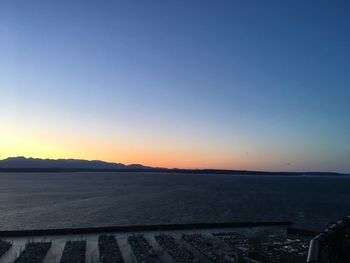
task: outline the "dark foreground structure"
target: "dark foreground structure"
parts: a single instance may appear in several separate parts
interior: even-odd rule
[[[308,254],[307,263],[345,263],[350,262],[350,216],[349,216],[333,224],[331,224],[321,233],[311,240]]]
[[[121,263],[136,262],[140,263],[179,262],[185,262],[259,263],[277,263],[281,262],[290,263],[306,262],[308,246],[311,237],[305,236],[305,232],[291,228],[291,222],[248,222],[240,223],[234,222],[232,223],[153,225],[143,226],[125,226],[96,228],[31,230],[25,231],[0,231],[0,263],[20,262],[35,263],[95,263],[99,262],[106,263],[116,262]]]

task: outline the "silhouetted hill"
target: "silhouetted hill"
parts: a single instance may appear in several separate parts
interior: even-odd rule
[[[105,162],[97,160],[90,161],[86,160],[74,159],[43,159],[35,158],[15,157],[11,157],[0,161],[0,168],[11,168],[20,169],[24,168],[29,169],[145,169],[150,168],[139,164],[126,165],[119,163],[115,163]]]
[[[14,157],[10,157],[0,161],[0,172],[73,172],[96,171],[105,172],[116,171],[139,172],[151,172],[174,173],[201,174],[216,174],[249,175],[272,175],[295,176],[301,176],[305,175],[312,176],[339,176],[350,175],[350,174],[346,174],[333,172],[290,172],[282,171],[278,172],[266,171],[238,170],[210,169],[180,169],[176,168],[172,169],[155,167],[149,167],[138,164],[125,165],[120,163],[113,163],[96,160],[91,161],[76,159],[42,159],[36,158]]]

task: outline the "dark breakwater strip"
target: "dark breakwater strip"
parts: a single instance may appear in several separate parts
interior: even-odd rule
[[[223,228],[238,228],[245,227],[243,228],[254,227],[281,226],[289,226],[293,224],[292,222],[288,221],[280,221],[276,222],[234,222],[212,223],[204,223],[182,224],[171,224],[149,225],[141,225],[119,226],[92,227],[88,228],[74,228],[52,229],[19,230],[8,230],[0,231],[0,236],[4,237],[33,236],[62,235],[81,234],[99,233],[118,232],[129,232],[152,231],[181,230],[196,230],[200,229]]]

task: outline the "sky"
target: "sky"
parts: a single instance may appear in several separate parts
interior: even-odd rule
[[[62,158],[97,159],[128,164],[135,163],[160,167],[244,169],[283,171],[304,171],[308,170],[350,172],[350,3],[346,1],[255,1],[251,0],[231,1],[156,0],[146,1],[37,1],[0,1],[0,158],[19,156],[43,158]]]

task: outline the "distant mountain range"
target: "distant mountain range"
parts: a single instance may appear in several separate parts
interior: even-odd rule
[[[89,160],[71,159],[47,159],[31,158],[27,158],[20,156],[22,157],[11,157],[6,159],[0,160],[0,168],[4,168],[9,169],[9,168],[20,169],[147,169],[151,168],[138,164],[125,165],[120,163],[113,163],[96,160],[88,161]]]
[[[312,176],[346,175],[350,175],[350,174],[346,174],[333,172],[288,172],[282,171],[280,172],[264,171],[234,170],[214,169],[179,169],[175,168],[173,169],[154,167],[149,167],[138,164],[127,165],[120,163],[114,163],[97,160],[87,161],[89,160],[73,159],[50,159],[28,158],[20,156],[22,157],[11,157],[1,160],[0,161],[0,172],[68,172],[91,171],[127,171],[134,172],[132,171],[151,172],[181,173],[196,174],[236,174],[241,175],[245,174],[250,175],[270,175],[299,176],[305,175]]]

